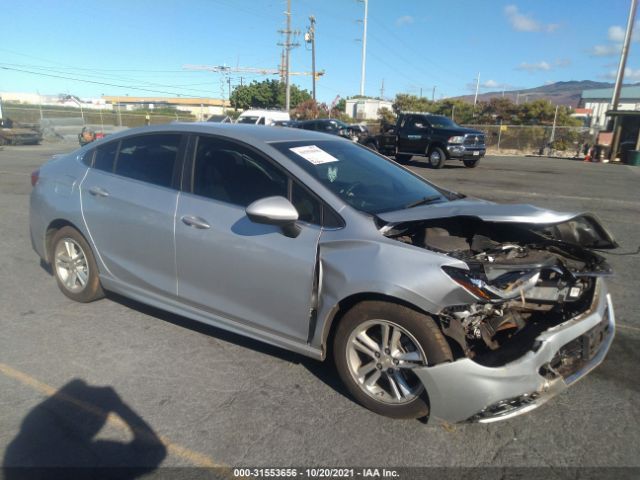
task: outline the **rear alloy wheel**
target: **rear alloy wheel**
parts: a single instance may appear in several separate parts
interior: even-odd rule
[[[337,369],[345,385],[358,402],[376,413],[394,418],[418,418],[428,415],[428,399],[423,385],[413,371],[415,368],[451,360],[452,356],[448,345],[432,318],[407,307],[382,301],[367,301],[357,305],[347,312],[341,320],[336,331],[334,343],[334,357]]]
[[[53,271],[60,290],[68,297],[73,300],[84,303],[102,298],[104,294],[99,281],[97,265],[89,246],[80,233],[71,227],[63,227],[54,234],[52,241],[52,249]]]
[[[430,152],[428,158],[430,166],[435,169],[439,169],[443,168],[446,158],[444,151],[438,147],[434,147]]]
[[[474,168],[478,165],[479,161],[480,160],[463,160],[464,166],[468,168]]]

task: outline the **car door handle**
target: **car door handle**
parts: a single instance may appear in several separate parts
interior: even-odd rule
[[[207,221],[197,216],[186,215],[181,217],[181,221],[188,226],[193,227],[199,229],[209,229],[210,225]]]
[[[89,188],[89,193],[94,196],[101,197],[108,197],[110,193],[106,190],[100,187],[96,186]]]

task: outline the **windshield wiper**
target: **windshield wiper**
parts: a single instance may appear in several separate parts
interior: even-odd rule
[[[422,198],[405,206],[404,208],[406,209],[414,207],[421,205],[425,205],[433,202],[440,199],[442,195],[432,195],[434,196],[430,196]]]

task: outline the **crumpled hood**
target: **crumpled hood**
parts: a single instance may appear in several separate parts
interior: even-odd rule
[[[474,217],[486,222],[501,223],[512,223],[528,225],[532,227],[551,225],[563,226],[560,235],[557,239],[570,243],[593,248],[616,248],[618,245],[612,235],[608,232],[595,215],[588,213],[559,212],[542,208],[527,204],[501,204],[475,199],[464,199],[416,207],[378,214],[379,218],[388,225],[393,225],[408,222],[457,217]],[[584,238],[588,238],[594,242],[588,246]]]

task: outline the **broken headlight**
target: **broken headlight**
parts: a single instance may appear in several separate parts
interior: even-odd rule
[[[450,266],[443,266],[442,269],[448,276],[479,300],[494,303],[501,302],[523,296],[525,292],[533,288],[538,281],[540,274],[540,270],[516,270],[507,272],[490,281],[486,277],[483,273]]]

